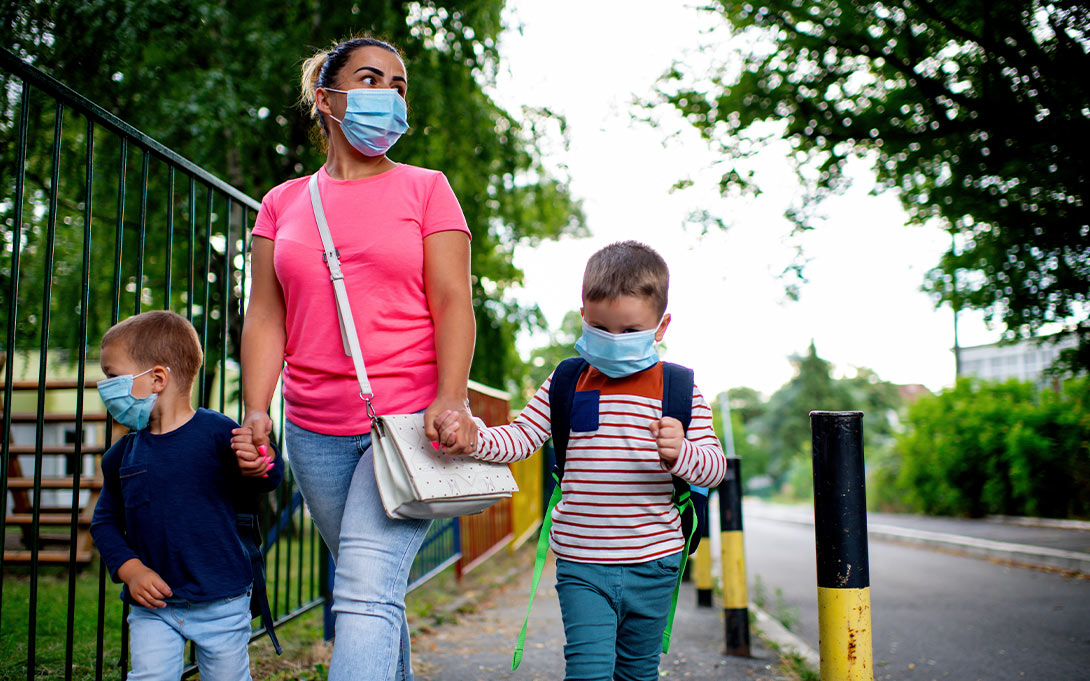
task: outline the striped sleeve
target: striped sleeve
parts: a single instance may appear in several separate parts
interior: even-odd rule
[[[549,395],[549,388],[552,378],[551,374],[523,410],[510,425],[483,428],[479,429],[478,449],[470,455],[480,460],[494,462],[509,463],[526,459],[539,449],[551,434]]]
[[[692,415],[686,438],[683,442],[680,454],[670,473],[679,477],[694,485],[701,487],[713,487],[719,484],[726,472],[726,458],[713,427],[712,411],[694,383],[693,394]]]

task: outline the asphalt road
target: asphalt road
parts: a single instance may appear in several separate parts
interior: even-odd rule
[[[1090,579],[1077,579],[1039,570],[1007,566],[983,560],[872,540],[869,546],[875,679],[903,681],[958,680],[979,681],[1090,681]],[[791,629],[816,650],[819,646],[813,527],[751,517],[745,519],[746,561],[751,600],[755,600],[758,580],[766,593],[765,609],[774,615],[785,610],[795,614],[797,622]]]

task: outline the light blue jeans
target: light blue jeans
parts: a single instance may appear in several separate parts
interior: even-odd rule
[[[167,607],[154,609],[133,605],[128,617],[131,645],[131,669],[127,678],[131,681],[179,681],[185,662],[185,641],[194,641],[197,663],[204,681],[250,681],[248,646],[251,631],[250,590],[238,596],[206,602],[192,602],[179,598],[167,598]]]
[[[659,677],[659,662],[663,636],[673,591],[677,581],[681,557],[681,552],[659,559],[635,564],[601,564],[581,563],[560,559],[556,560],[557,590],[565,633],[565,681],[656,681]]]
[[[334,647],[328,681],[412,681],[409,634],[404,602],[410,568],[427,532],[430,520],[392,520],[385,515],[375,482],[370,435],[334,436],[312,432],[286,421],[285,432],[289,462],[311,514],[336,563],[332,609],[336,618]]]

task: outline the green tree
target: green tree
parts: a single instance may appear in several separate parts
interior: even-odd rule
[[[772,477],[777,488],[789,482],[793,494],[804,496],[811,487],[811,436],[809,411],[863,411],[864,453],[868,462],[882,458],[896,433],[896,415],[901,406],[901,399],[896,386],[882,380],[871,370],[861,367],[852,378],[836,378],[832,377],[833,365],[818,355],[813,341],[806,354],[791,356],[796,375],[772,395],[752,423],[751,430],[758,435],[758,448],[767,452],[767,474]]]
[[[784,483],[796,462],[808,465],[811,437],[808,413],[813,410],[850,410],[853,404],[850,393],[843,384],[832,377],[832,364],[819,356],[812,341],[805,355],[795,355],[790,358],[796,374],[770,397],[764,414],[758,419],[755,428],[769,454],[768,472],[778,486]]]
[[[582,317],[578,310],[571,310],[565,314],[558,329],[549,333],[549,342],[544,346],[535,349],[531,352],[527,370],[524,375],[522,387],[527,402],[563,359],[575,356],[574,344],[582,332]]]
[[[1085,2],[1021,0],[861,0],[714,0],[707,4],[729,30],[732,50],[706,74],[679,62],[662,79],[659,99],[677,109],[720,154],[723,191],[759,191],[746,159],[775,140],[786,140],[806,196],[788,214],[800,230],[813,227],[819,201],[847,186],[847,161],[859,157],[873,166],[880,190],[895,190],[913,223],[938,219],[953,236],[952,246],[926,278],[925,288],[941,303],[983,310],[989,320],[1002,321],[1008,338],[1030,335],[1048,323],[1060,323],[1080,336],[1079,348],[1066,361],[1084,371],[1090,367],[1090,140],[1090,48],[1090,7]]]
[[[486,94],[500,65],[497,46],[504,0],[364,2],[238,0],[41,0],[4,4],[0,11],[0,36],[18,54],[158,140],[256,198],[283,180],[314,170],[323,158],[308,117],[295,106],[300,61],[315,49],[360,31],[375,34],[400,46],[409,70],[410,131],[391,155],[399,161],[444,170],[457,194],[473,234],[474,299],[479,336],[472,377],[499,386],[521,366],[513,346],[518,329],[541,323],[538,309],[510,303],[504,294],[523,275],[512,263],[513,249],[584,229],[582,214],[563,177],[544,167],[536,141],[545,135],[564,136],[563,121],[541,111],[502,111]],[[168,212],[165,171],[153,161],[147,213],[158,229],[149,231],[146,270],[139,283],[132,275],[133,300],[121,304],[125,311],[145,287],[159,291],[167,254],[179,245],[166,243],[160,223]],[[38,216],[48,187],[51,105],[32,106],[32,142],[28,168],[28,215]],[[6,156],[0,181],[11,186],[16,97],[0,101],[0,140]],[[96,184],[95,217],[107,226],[116,220],[116,181]],[[77,189],[82,183],[82,158],[75,153],[62,164],[62,185]],[[26,253],[36,254],[44,237],[40,223],[24,234]],[[99,239],[93,260],[111,261],[114,244]],[[22,290],[35,290],[45,274],[30,266]],[[66,144],[81,149],[81,124],[66,127]],[[71,316],[56,315],[56,338],[68,336]],[[140,159],[129,160],[129,186],[139,186]],[[108,143],[95,149],[116,169],[117,153]],[[96,311],[108,308],[109,283],[102,294],[92,297]],[[79,219],[79,192],[73,192],[66,209]],[[125,210],[126,229],[134,229],[138,205]],[[212,246],[215,260],[231,256],[229,250]],[[185,213],[185,190],[181,186],[175,199]],[[10,227],[11,205],[4,204],[0,211]],[[24,336],[32,337],[35,325],[22,323]],[[71,268],[66,246],[57,253]],[[63,231],[57,239],[75,241]],[[203,194],[197,206],[203,216]]]
[[[962,378],[955,387],[940,394],[921,398],[909,409],[908,428],[898,440],[899,474],[897,482],[910,509],[927,513],[977,516],[997,514],[1061,517],[1090,517],[1090,384],[1086,380],[1066,381],[1061,391],[1039,390],[1032,384],[1015,381],[997,383]]]

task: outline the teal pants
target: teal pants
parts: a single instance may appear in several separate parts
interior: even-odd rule
[[[594,564],[557,559],[557,589],[566,637],[564,650],[566,665],[565,681],[654,681],[659,678],[659,660],[672,594],[677,580],[681,557],[679,552],[660,559],[638,564]]]

